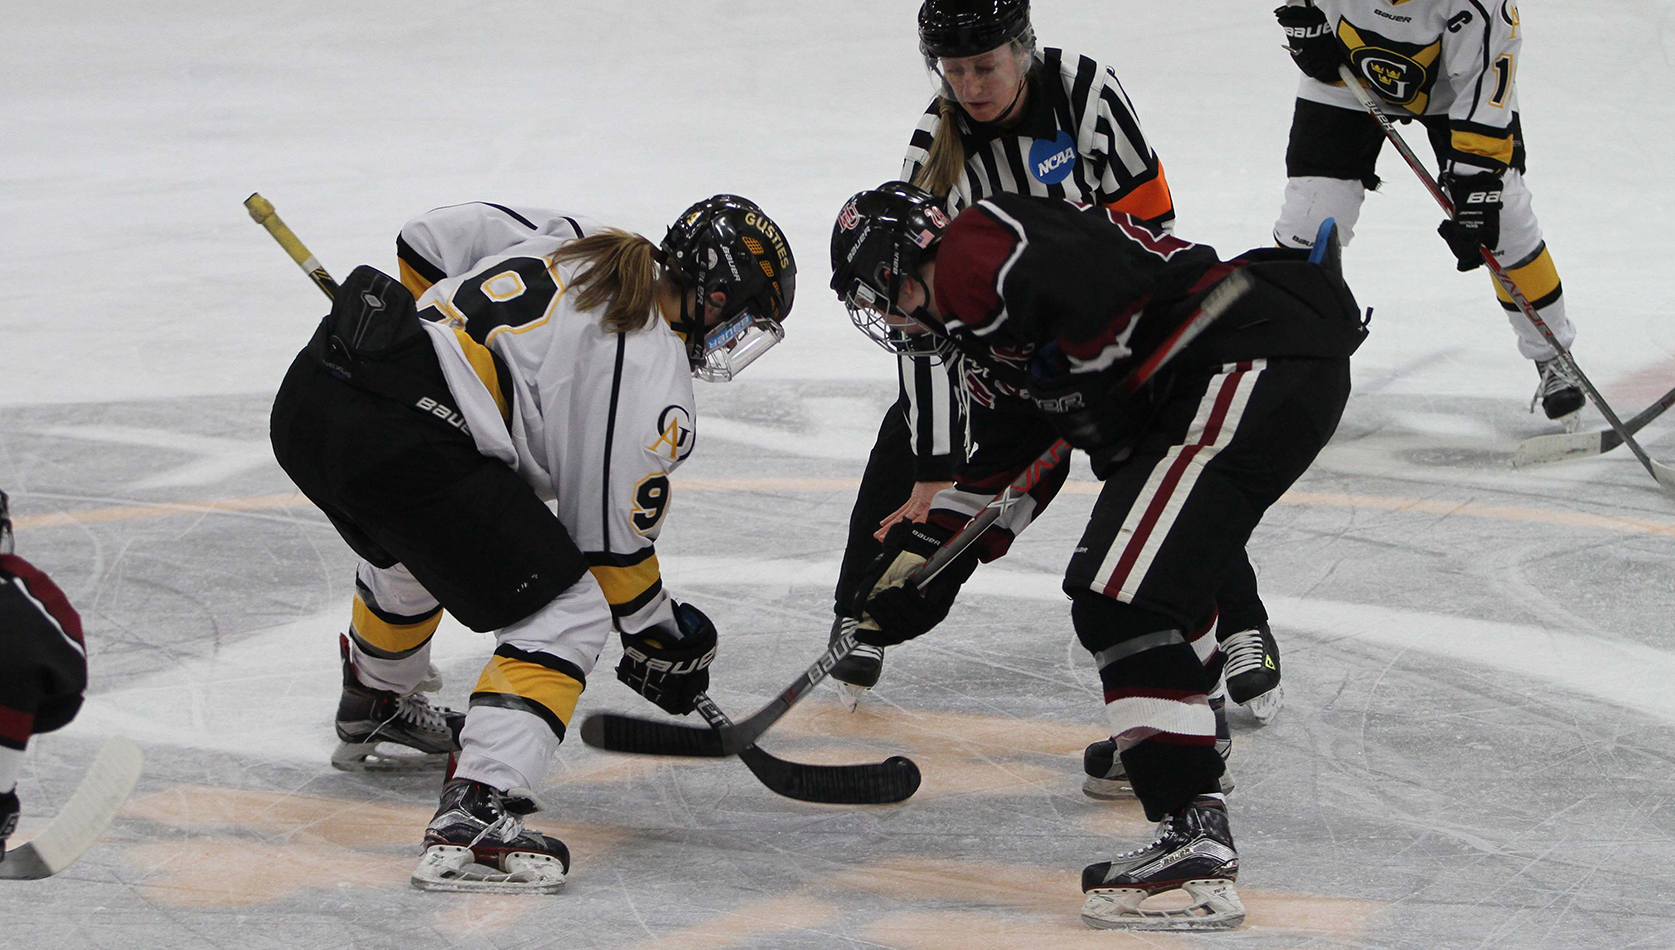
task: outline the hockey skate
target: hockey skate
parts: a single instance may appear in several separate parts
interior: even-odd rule
[[[881,675],[883,648],[859,643],[852,652],[833,667],[829,675],[840,688],[849,711],[856,711],[862,697],[876,685]],[[836,641],[845,630],[853,630],[859,621],[846,617],[838,617],[832,628],[829,643]]]
[[[359,681],[351,660],[347,637],[340,637],[343,675],[343,689],[336,717],[336,731],[341,743],[330,759],[335,768],[347,771],[408,772],[445,770],[452,753],[458,749],[458,737],[465,718],[463,713],[442,706],[432,706],[421,691],[427,686],[433,689],[441,685],[433,673],[412,692],[404,695],[366,686]]]
[[[425,832],[425,852],[411,878],[411,885],[421,890],[502,893],[557,893],[564,885],[571,858],[563,841],[523,827],[522,821],[498,789],[469,779],[452,779],[444,785],[438,810]]]
[[[1247,709],[1261,722],[1267,722],[1283,705],[1284,696],[1277,645],[1266,622],[1258,624],[1256,628],[1237,632],[1226,638],[1220,645],[1226,657],[1226,663],[1223,671],[1225,691],[1233,702]]]
[[[1120,758],[1115,740],[1107,737],[1090,744],[1084,751],[1084,795],[1099,800],[1118,800],[1136,797]],[[1225,714],[1225,702],[1220,696],[1211,696],[1208,700],[1216,720],[1216,749],[1225,763],[1230,755],[1232,740]],[[1219,781],[1222,794],[1230,793],[1235,787],[1230,771],[1224,771]]]
[[[1535,361],[1540,378],[1537,389],[1531,401],[1529,410],[1533,413],[1538,400],[1547,419],[1564,422],[1567,431],[1574,431],[1579,421],[1578,413],[1586,402],[1578,382],[1566,364],[1556,358]]]
[[[1151,930],[1222,930],[1239,926],[1247,914],[1234,887],[1239,861],[1230,831],[1225,804],[1213,796],[1200,796],[1183,808],[1165,817],[1159,826],[1157,838],[1148,846],[1084,868],[1081,887],[1087,896],[1081,916],[1089,926],[1100,929]],[[1144,907],[1143,902],[1149,897],[1178,889],[1186,892],[1191,901],[1186,907]]]

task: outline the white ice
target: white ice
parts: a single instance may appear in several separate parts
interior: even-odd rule
[[[714,694],[735,715],[762,705],[821,649],[853,490],[893,387],[893,363],[855,331],[826,287],[829,226],[846,196],[891,177],[928,94],[908,2],[306,2],[125,4],[96,0],[8,7],[0,100],[0,247],[12,264],[0,295],[0,486],[12,493],[19,551],[57,576],[86,620],[94,682],[76,723],[34,742],[21,784],[27,836],[64,801],[104,735],[129,733],[149,757],[136,798],[101,845],[58,879],[0,889],[0,947],[994,948],[1169,947],[1655,948],[1675,945],[1675,764],[1674,505],[1626,455],[1513,471],[1517,442],[1554,428],[1523,410],[1535,382],[1481,272],[1459,276],[1434,230],[1439,214],[1408,170],[1388,154],[1345,261],[1349,281],[1376,316],[1339,437],[1251,542],[1284,660],[1289,703],[1269,727],[1235,716],[1233,819],[1251,922],[1230,938],[1133,940],[1081,927],[1075,872],[1149,834],[1135,807],[1090,802],[1078,793],[1080,747],[1102,734],[1098,679],[1073,639],[1057,579],[1097,488],[1083,472],[1003,563],[983,569],[943,630],[889,654],[882,685],[851,715],[823,690],[763,741],[777,755],[830,762],[913,755],[927,777],[914,801],[876,810],[808,806],[773,797],[736,763],[621,760],[567,741],[542,799],[578,857],[566,894],[521,900],[420,894],[405,887],[435,781],[347,776],[327,766],[352,559],[318,513],[300,504],[265,450],[267,400],[325,303],[240,205],[260,190],[334,275],[366,262],[391,270],[396,228],[428,207],[475,199],[575,210],[655,237],[681,207],[717,191],[751,196],[786,229],[802,270],[788,341],[733,385],[701,389],[702,450],[682,475],[661,553],[670,587],[706,607],[723,631]],[[1519,90],[1535,205],[1565,284],[1582,367],[1625,416],[1672,386],[1675,177],[1671,0],[1527,2]],[[1272,242],[1295,77],[1267,3],[1035,0],[1039,37],[1115,65],[1167,170],[1183,236],[1231,252]],[[450,702],[463,702],[489,642],[449,623],[436,642]],[[610,676],[609,648],[581,708],[649,711]],[[1665,423],[1644,432],[1653,455],[1675,456]]]

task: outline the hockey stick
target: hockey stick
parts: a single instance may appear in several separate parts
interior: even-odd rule
[[[797,800],[831,804],[888,804],[903,801],[912,796],[921,783],[921,773],[914,761],[902,756],[891,756],[883,762],[851,765],[825,765],[798,763],[781,759],[752,744],[741,750],[738,756],[764,786],[777,794]],[[731,727],[731,721],[705,693],[699,695],[696,708],[715,729]]]
[[[1545,339],[1562,362],[1572,373],[1617,435],[1664,490],[1675,491],[1675,469],[1651,459],[1582,371],[1567,348],[1563,346],[1510,277],[1490,248],[1481,245],[1478,252],[1497,282],[1527,320]],[[1453,203],[1401,136],[1348,63],[1340,63],[1338,74],[1363,107],[1381,127],[1382,131],[1450,218],[1454,215]]]
[[[1518,467],[1604,454],[1624,443],[1615,430],[1607,429],[1593,432],[1551,434],[1533,437],[1520,444],[1516,452],[1513,464]],[[1675,402],[1674,388],[1637,415],[1624,422],[1624,428],[1631,433],[1635,433],[1657,418]]]
[[[258,193],[253,193],[245,200],[244,205],[254,221],[265,228],[276,241],[322,291],[330,299],[334,299],[339,288],[338,284],[277,214],[272,204]]]
[[[118,736],[108,741],[100,751],[70,799],[54,819],[28,842],[8,852],[0,860],[0,879],[35,880],[56,874],[74,862],[98,840],[132,792],[142,770],[143,754],[127,737]]]
[[[853,629],[842,632],[819,658],[771,702],[741,723],[704,729],[683,724],[610,713],[593,713],[582,722],[581,735],[586,745],[610,751],[675,756],[720,757],[735,755],[750,746],[856,647]],[[1070,456],[1073,447],[1060,438],[1028,466],[908,579],[922,590],[992,524]],[[1117,384],[1126,391],[1135,392],[1252,288],[1252,278],[1238,270],[1211,290],[1193,313],[1175,329],[1152,356],[1134,368]]]
[[[705,728],[608,712],[590,714],[582,723],[581,734],[584,744],[609,751],[673,756],[722,757],[736,755],[749,746],[830,673],[831,669],[855,648],[856,642],[852,628],[839,635],[822,655],[772,701],[741,723]],[[972,544],[981,533],[1070,454],[1070,445],[1060,438],[1032,463],[957,534],[951,538],[908,579],[923,589],[945,566]]]

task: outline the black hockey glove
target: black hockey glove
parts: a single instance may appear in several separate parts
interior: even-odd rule
[[[616,671],[618,679],[661,708],[673,714],[683,715],[694,710],[697,696],[709,687],[709,667],[715,656],[717,644],[717,629],[704,613],[690,604],[671,602],[682,637],[666,647],[656,628],[640,635],[622,634],[624,653]]]
[[[861,618],[855,634],[859,642],[875,646],[891,646],[928,632],[946,617],[962,585],[975,569],[978,560],[975,545],[950,562],[923,591],[908,582],[909,576],[923,564],[953,535],[950,531],[927,523],[900,521],[886,535],[883,552],[867,567],[858,580],[853,616]]]
[[[1030,365],[1029,394],[1037,409],[1050,420],[1056,432],[1073,446],[1088,453],[1095,474],[1100,477],[1111,463],[1125,458],[1128,447],[1150,419],[1152,408],[1150,387],[1142,387],[1139,393],[1129,394],[1120,390],[1118,377],[1109,371],[1101,373],[1069,373],[1067,362],[1058,359],[1056,343],[1040,348]]]
[[[0,793],[0,860],[3,860],[6,850],[6,842],[17,827],[20,809],[20,802],[14,790]]]
[[[1487,247],[1492,251],[1499,244],[1503,183],[1502,177],[1488,171],[1465,176],[1445,172],[1440,182],[1455,208],[1454,217],[1439,224],[1438,231],[1457,258],[1457,268],[1461,273],[1472,270],[1484,263],[1478,248]]]
[[[1339,65],[1347,61],[1342,47],[1328,24],[1324,13],[1316,6],[1287,6],[1278,7],[1274,12],[1286,35],[1288,51],[1301,71],[1313,79],[1330,84],[1341,82],[1338,70]]]

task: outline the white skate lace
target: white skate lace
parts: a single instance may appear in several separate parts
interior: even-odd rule
[[[1224,676],[1231,678],[1249,671],[1262,668],[1264,664],[1265,648],[1259,632],[1253,629],[1239,632],[1230,637],[1222,644],[1222,648],[1227,657]]]
[[[473,838],[468,847],[474,846],[493,834],[499,841],[510,843],[523,835],[523,826],[521,817],[505,811],[500,811],[499,815],[494,822],[489,823]]]
[[[1173,816],[1167,816],[1157,826],[1155,836],[1151,843],[1145,846],[1125,852],[1120,853],[1112,860],[1118,860],[1142,854],[1162,843],[1172,830]]]
[[[422,694],[414,693],[398,697],[396,711],[380,725],[399,719],[412,723],[424,730],[437,733],[446,732],[448,728],[444,716],[431,706]]]
[[[1578,381],[1574,379],[1568,369],[1561,360],[1555,358],[1539,364],[1541,374],[1536,391],[1530,402],[1529,412],[1534,412],[1537,405],[1542,398],[1569,387],[1579,387]]]

